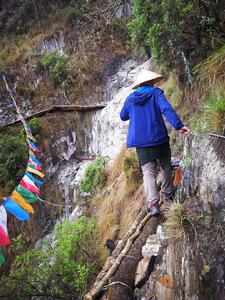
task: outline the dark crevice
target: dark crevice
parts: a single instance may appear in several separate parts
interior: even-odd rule
[[[143,287],[148,280],[150,276],[154,269],[155,263],[157,258],[156,256],[152,256],[150,260],[150,262],[148,268],[148,269],[145,275],[142,279],[136,286],[136,288],[138,288],[139,289]]]

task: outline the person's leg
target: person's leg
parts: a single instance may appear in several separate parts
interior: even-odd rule
[[[154,161],[152,161],[142,165],[143,177],[145,194],[147,199],[148,205],[149,208],[153,206],[157,206],[158,208],[159,195],[157,186],[156,181],[156,174],[157,176],[156,167],[156,162]]]
[[[164,156],[158,159],[159,163],[161,172],[162,181],[161,190],[163,194],[163,196],[165,200],[172,199],[173,197],[173,193],[172,176],[171,157],[171,153],[172,152],[168,151],[167,155]]]

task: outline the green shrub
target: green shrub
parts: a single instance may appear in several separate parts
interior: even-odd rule
[[[94,192],[97,187],[103,186],[106,181],[107,177],[105,170],[105,166],[107,161],[106,159],[102,157],[99,157],[93,161],[87,168],[85,171],[84,177],[83,180],[81,180],[79,187],[81,192]]]
[[[16,256],[12,264],[11,273],[7,276],[2,276],[0,280],[0,297],[4,297],[9,299],[16,294],[18,299],[30,299],[37,294],[43,299],[83,299],[83,296],[92,281],[96,276],[98,260],[99,255],[96,249],[99,245],[96,222],[94,218],[81,217],[74,221],[65,220],[55,227],[53,242],[52,237],[46,237],[41,247],[27,252],[21,255]]]
[[[133,15],[128,25],[128,29],[132,43],[140,48],[159,63],[167,64],[167,66],[176,66],[183,67],[182,50],[191,65],[203,57],[202,54],[206,48],[210,50],[221,44],[221,40],[223,40],[224,35],[218,27],[218,23],[217,19],[220,13],[220,6],[222,1],[213,2],[208,0],[204,1],[187,1],[181,0],[171,1],[165,0],[159,1],[137,0],[133,0],[131,5],[132,7]],[[196,38],[199,32],[200,41]],[[190,19],[193,21],[190,27]]]
[[[221,95],[221,97],[215,95],[215,90],[208,99],[203,103],[201,111],[201,114],[198,113],[192,116],[190,120],[191,126],[194,130],[202,132],[210,132],[214,131],[217,132],[221,132],[224,130],[225,118],[225,99],[223,95]]]
[[[26,144],[18,137],[16,137],[6,134],[0,134],[0,188],[3,193],[7,193],[13,190],[18,183],[19,183],[26,168],[27,160],[28,153]]]
[[[69,23],[73,24],[79,19],[81,15],[80,12],[77,7],[71,6],[68,7],[67,15],[67,19]]]
[[[58,54],[57,51],[53,51],[53,52],[44,55],[41,61],[41,65],[45,71],[49,72],[51,78],[56,86],[61,84],[66,78],[66,65],[69,60],[69,56],[68,58],[67,56]]]
[[[163,85],[163,87],[162,87],[165,93],[166,97],[167,97],[174,108],[177,108],[180,103],[182,96],[181,91],[178,85],[178,83],[175,77],[175,74],[171,72],[170,71],[168,79]]]

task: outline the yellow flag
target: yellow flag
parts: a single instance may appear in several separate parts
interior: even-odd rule
[[[45,175],[37,170],[36,170],[32,168],[28,167],[27,170],[27,171],[35,174],[42,178],[45,176]]]
[[[10,197],[13,200],[25,210],[28,212],[33,214],[34,212],[33,207],[24,200],[24,199],[17,191],[13,191],[13,192]]]

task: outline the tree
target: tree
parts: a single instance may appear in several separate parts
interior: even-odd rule
[[[142,49],[160,63],[166,64],[167,67],[173,67],[179,65],[184,62],[182,57],[185,57],[193,63],[203,58],[209,51],[214,50],[225,37],[225,29],[224,25],[225,19],[222,13],[222,8],[225,4],[225,0],[220,0],[212,2],[207,0],[194,1],[176,0],[175,1],[169,0],[155,0],[151,1],[145,0],[133,0],[132,7],[134,16],[128,24],[131,40],[134,44]]]

